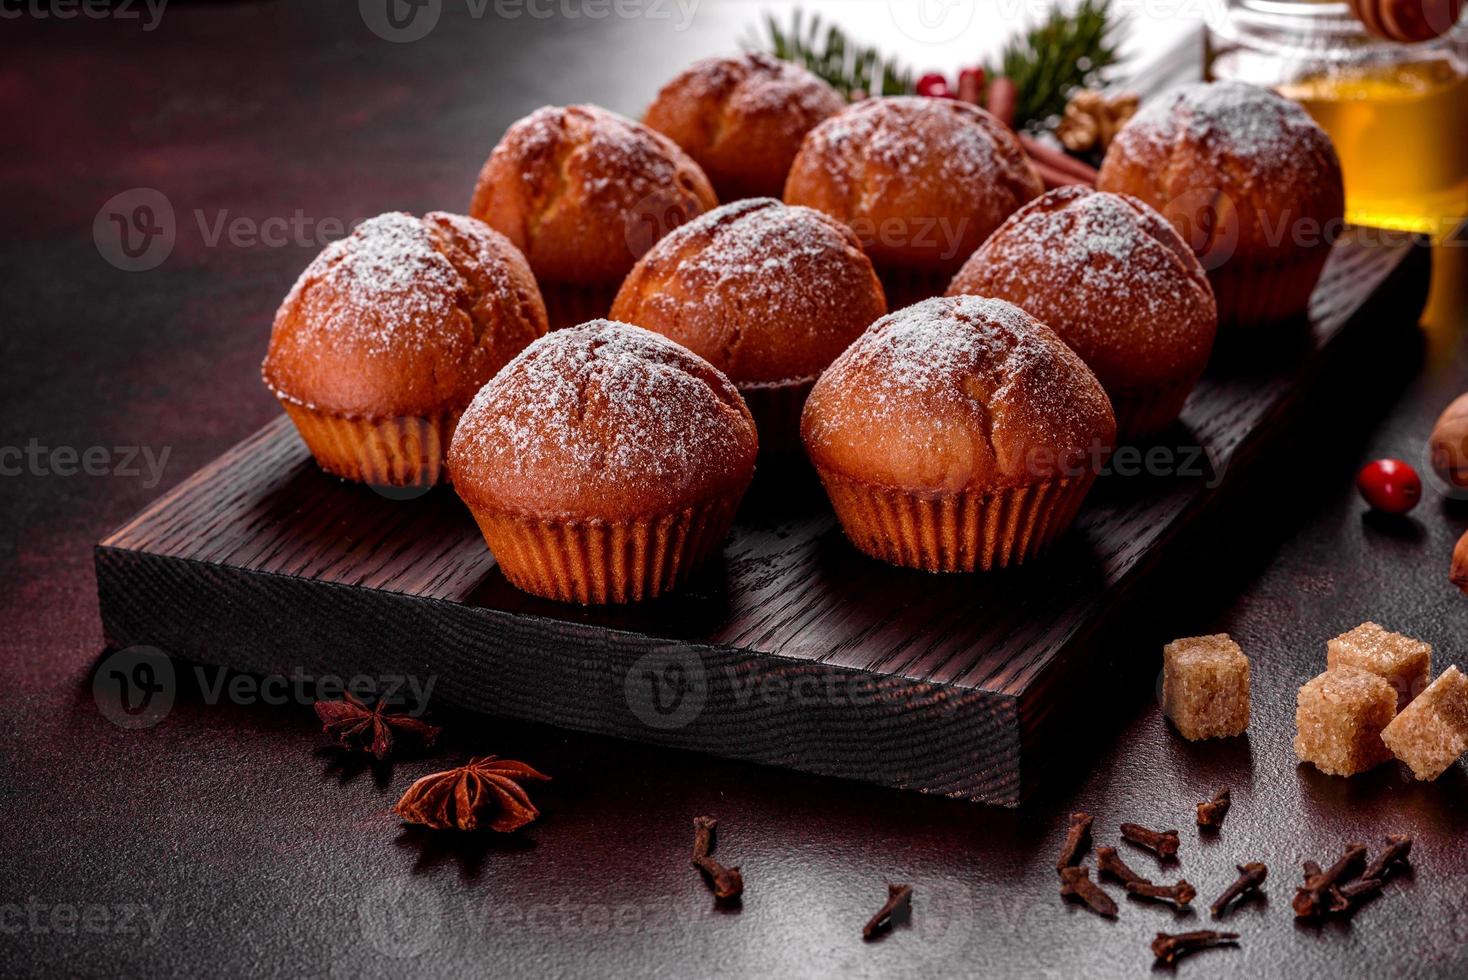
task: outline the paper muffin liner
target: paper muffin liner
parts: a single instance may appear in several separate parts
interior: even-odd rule
[[[461,413],[449,412],[432,417],[391,417],[379,419],[350,417],[303,406],[281,397],[282,405],[319,466],[327,472],[347,480],[379,486],[406,487],[429,487],[447,478],[442,461]]]
[[[1109,393],[1116,419],[1118,444],[1143,440],[1163,432],[1179,415],[1196,382],[1191,380],[1184,383],[1154,387],[1144,390]]]
[[[787,382],[737,386],[753,417],[758,433],[760,458],[772,460],[804,456],[804,450],[800,435],[800,422],[806,400],[815,383],[815,377]]]
[[[595,319],[608,317],[620,284],[592,286],[541,282],[540,287],[547,311],[549,329],[556,330],[576,326]]]
[[[1004,568],[1034,558],[1071,525],[1095,476],[1091,474],[983,493],[972,492],[944,495],[922,495],[880,487],[820,469],[820,475],[844,531],[855,547],[871,556],[896,565],[933,572],[966,572]]]
[[[885,294],[887,310],[894,311],[927,299],[944,296],[953,278],[953,273],[934,273],[930,271],[897,267],[878,267],[877,272]]]
[[[469,505],[489,547],[507,580],[521,590],[547,599],[585,604],[629,603],[654,598],[678,587],[720,546],[730,528],[742,494],[735,494],[673,513],[636,521],[573,520],[561,521],[546,520]]]
[[[1329,246],[1301,252],[1290,259],[1278,261],[1257,261],[1236,257],[1207,272],[1218,305],[1218,322],[1220,331],[1266,326],[1304,316],[1308,312],[1309,302],[1330,253]]]

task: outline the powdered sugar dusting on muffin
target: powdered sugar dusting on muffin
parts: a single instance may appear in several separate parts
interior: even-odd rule
[[[1334,157],[1328,136],[1300,105],[1268,89],[1234,81],[1183,85],[1144,105],[1127,127],[1152,140],[1170,143],[1181,137],[1221,157],[1249,160],[1259,167],[1265,179],[1316,180],[1322,172],[1322,156]]]
[[[308,349],[313,345],[348,346],[370,356],[420,346],[427,340],[425,330],[441,325],[453,317],[461,279],[450,262],[435,249],[430,234],[419,218],[396,211],[364,221],[351,235],[329,244],[303,272],[282,304],[282,314],[305,304],[310,310],[301,323],[300,343]],[[324,301],[314,304],[311,294],[320,289]]]
[[[968,105],[918,97],[891,97],[862,101],[820,124],[806,138],[820,149],[831,177],[843,186],[860,188],[864,194],[873,195],[889,190],[900,191],[903,182],[936,166],[938,171],[929,178],[936,183],[987,186],[999,181],[1023,180],[1023,156],[1000,142],[980,111]],[[947,112],[959,116],[959,125],[923,124],[923,119]],[[880,164],[875,172],[868,164]]]
[[[595,320],[583,326],[552,332],[523,351],[480,391],[464,415],[454,441],[453,454],[476,473],[502,486],[524,481],[572,480],[591,486],[623,487],[656,483],[674,491],[708,478],[702,468],[748,459],[752,449],[751,429],[735,390],[703,361],[665,338],[635,326]]]
[[[690,98],[726,100],[738,113],[754,114],[763,113],[815,120],[822,118],[841,106],[840,96],[827,84],[806,69],[759,52],[746,52],[736,56],[716,56],[696,62],[664,87],[664,91],[680,89]]]
[[[1091,438],[1110,438],[1107,399],[1085,365],[1049,330],[1009,302],[972,296],[932,298],[891,314],[878,321],[839,358],[818,384],[811,400],[825,402],[824,387],[842,389],[834,398],[841,411],[825,413],[806,433],[815,442],[837,437],[849,442],[855,432],[878,447],[895,439],[907,446],[950,444],[957,426],[986,447],[982,452],[1020,470],[1027,450],[1034,445],[1056,449],[1084,449]]]
[[[848,269],[852,264],[849,253],[858,248],[824,216],[810,209],[785,206],[772,199],[747,199],[723,207],[679,228],[657,247],[662,255],[679,257],[674,274],[691,288],[693,301],[712,307],[724,305],[731,290],[769,314],[797,311],[802,314],[790,327],[818,334],[834,312],[851,298],[834,292],[830,284],[851,278]],[[711,238],[701,249],[689,247],[705,234]]]
[[[858,364],[869,364],[878,368],[866,377],[878,379],[874,389],[878,405],[905,412],[903,394],[915,391],[942,394],[954,399],[988,401],[1007,380],[1044,353],[1033,331],[1033,319],[1012,304],[992,299],[965,296],[951,299],[933,298],[882,318],[853,345],[848,355]],[[976,389],[962,383],[969,378],[992,382]]]
[[[1095,315],[1113,320],[1128,313],[1150,349],[1167,343],[1191,347],[1206,316],[1197,307],[1207,305],[1205,277],[1167,221],[1140,201],[1081,187],[1055,189],[1016,214],[987,241],[955,279],[955,286],[978,282],[976,292],[1014,297],[1018,294],[1044,298],[1045,307],[1069,307],[1076,312],[1072,319],[1084,328],[1092,304],[1106,304]],[[1067,337],[1066,323],[1053,322],[1037,308],[1030,311]],[[1168,361],[1167,350],[1153,352]]]

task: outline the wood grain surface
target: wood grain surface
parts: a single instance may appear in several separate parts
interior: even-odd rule
[[[446,487],[406,500],[321,474],[283,416],[177,487],[97,546],[97,574],[105,634],[116,646],[153,645],[187,659],[269,674],[302,662],[322,671],[430,670],[442,678],[439,697],[455,707],[905,788],[1009,805],[1018,804],[1042,779],[1057,719],[1107,663],[1091,642],[1136,589],[1164,570],[1174,541],[1245,480],[1259,452],[1287,435],[1293,410],[1329,377],[1335,349],[1370,335],[1381,309],[1420,306],[1425,293],[1425,252],[1349,239],[1338,243],[1313,302],[1310,321],[1221,347],[1177,426],[1128,462],[1119,454],[1056,551],[1029,566],[990,574],[936,576],[894,568],[861,556],[845,541],[808,467],[760,474],[721,556],[680,594],[636,606],[582,608],[535,599],[506,583],[461,504]]]

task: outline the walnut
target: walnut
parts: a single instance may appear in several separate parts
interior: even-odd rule
[[[1056,129],[1056,137],[1072,152],[1083,153],[1096,149],[1104,152],[1116,134],[1137,109],[1139,98],[1135,93],[1125,92],[1109,97],[1099,91],[1086,89],[1077,92],[1070,100]]]
[[[1439,417],[1429,438],[1430,457],[1433,468],[1451,490],[1468,490],[1468,394],[1463,394],[1453,401]]]
[[[1450,571],[1450,581],[1466,594],[1468,594],[1468,532],[1459,539],[1454,549]]]

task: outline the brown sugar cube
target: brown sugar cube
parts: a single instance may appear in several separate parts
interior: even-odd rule
[[[1163,711],[1184,737],[1190,740],[1241,735],[1247,730],[1250,714],[1250,664],[1239,646],[1226,634],[1177,639],[1163,648]]]
[[[1434,780],[1468,750],[1468,677],[1451,665],[1382,731],[1383,742],[1397,758],[1408,765],[1418,780]]]
[[[1401,710],[1426,687],[1430,673],[1432,648],[1430,644],[1387,630],[1373,622],[1367,622],[1327,642],[1327,667],[1351,666],[1366,670],[1386,679],[1397,691],[1397,711]]]
[[[1330,775],[1351,775],[1365,771],[1391,758],[1391,753],[1382,740],[1382,731],[1395,715],[1396,691],[1386,680],[1368,671],[1348,666],[1330,668],[1301,687],[1297,697],[1297,733],[1294,744],[1297,756]]]

